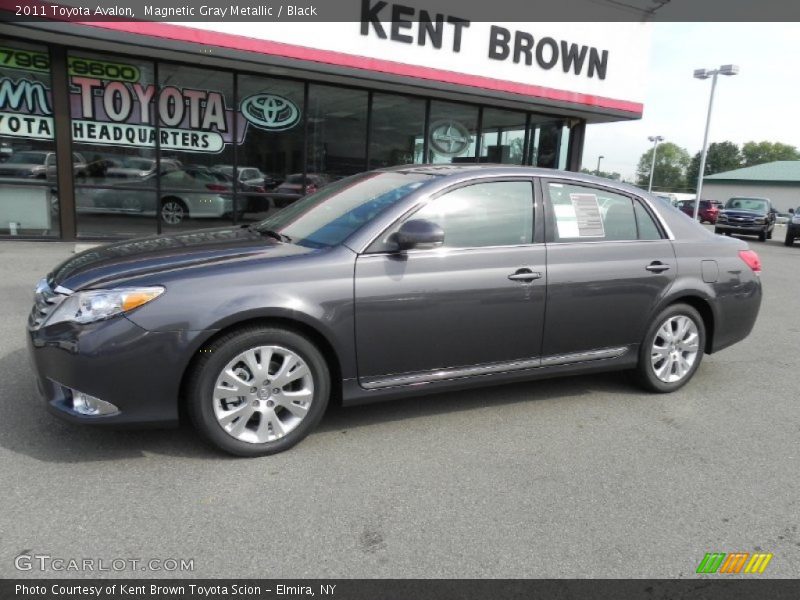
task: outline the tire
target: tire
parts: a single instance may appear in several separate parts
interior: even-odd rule
[[[773,236],[773,232],[774,231],[770,230],[766,233],[766,239],[771,240]]]
[[[159,212],[162,223],[173,226],[178,225],[185,220],[189,218],[189,212],[187,206],[180,198],[172,197],[167,197],[162,199],[161,208]]]
[[[719,229],[715,228],[714,233],[718,235],[722,235],[724,233]]]
[[[637,378],[641,386],[652,392],[667,393],[680,389],[691,379],[702,361],[706,338],[705,326],[702,318],[696,309],[686,304],[679,303],[667,307],[654,318],[641,344],[639,354],[639,363],[636,370]],[[689,319],[694,329],[688,329],[675,347],[674,352],[670,352],[673,343],[665,335],[667,329],[680,334],[684,319]],[[681,373],[683,363],[673,361],[675,356],[680,356],[690,365]],[[664,348],[665,351],[656,352],[657,348]]]
[[[784,242],[784,246],[792,246],[794,242],[794,237],[790,235],[788,231],[787,232]]]
[[[758,240],[761,242],[765,242],[767,238],[767,236],[766,232],[762,231],[763,232],[759,232],[758,236]]]
[[[327,407],[330,393],[330,375],[326,361],[316,346],[302,335],[286,329],[261,327],[247,327],[222,336],[200,352],[190,374],[187,388],[187,409],[194,426],[205,439],[230,454],[247,457],[264,456],[287,450],[305,438],[321,419]],[[254,368],[266,368],[259,375],[260,383],[251,376]],[[243,391],[243,396],[218,391],[227,388],[234,392]],[[228,369],[236,375],[242,384],[224,372]],[[283,376],[280,370],[288,365],[288,370]],[[242,354],[252,358],[246,364]],[[293,393],[298,399],[286,400]],[[287,382],[281,386],[278,377]],[[242,388],[227,387],[232,384]],[[297,376],[300,371],[307,374]]]

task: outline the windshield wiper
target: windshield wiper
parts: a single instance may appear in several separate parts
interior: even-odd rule
[[[267,229],[263,229],[253,226],[248,227],[264,235],[271,237],[279,241],[287,243],[292,243],[292,238],[286,235],[281,233],[274,230]]]

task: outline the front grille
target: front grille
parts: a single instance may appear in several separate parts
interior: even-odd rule
[[[34,305],[28,320],[28,325],[29,329],[34,330],[39,329],[52,312],[67,296],[53,291],[45,279],[39,281],[34,294]]]

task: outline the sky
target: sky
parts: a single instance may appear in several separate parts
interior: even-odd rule
[[[701,68],[712,69],[724,64],[737,64],[741,72],[735,76],[718,76],[708,144],[728,140],[740,145],[748,141],[777,141],[800,147],[800,82],[793,67],[800,40],[800,23],[655,23],[652,27],[651,53],[645,88],[644,112],[641,120],[588,125],[583,155],[583,166],[592,170],[596,169],[598,156],[602,154],[601,171],[620,173],[625,179],[633,179],[640,156],[652,146],[647,137],[659,135],[685,149],[692,155],[701,150],[712,80],[693,79],[693,70]]]

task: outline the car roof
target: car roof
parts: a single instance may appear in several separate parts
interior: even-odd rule
[[[644,189],[628,184],[593,175],[577,172],[538,167],[504,164],[482,163],[465,163],[463,164],[427,164],[403,165],[378,169],[378,171],[391,172],[416,173],[441,177],[451,177],[455,179],[464,179],[471,174],[479,174],[484,177],[499,176],[529,176],[549,178],[566,178],[574,181],[599,185],[638,195],[651,195]]]

